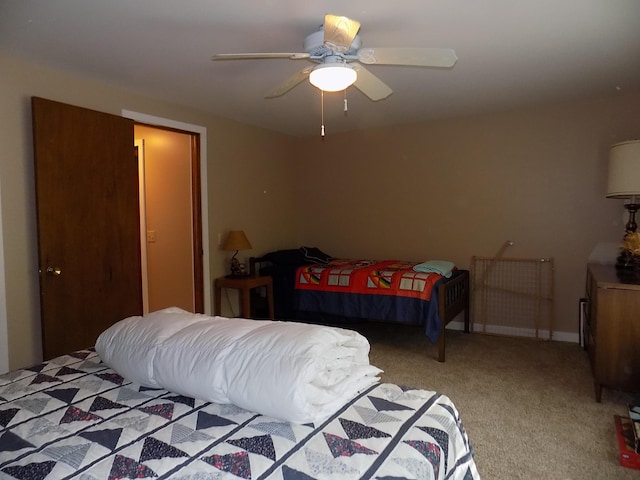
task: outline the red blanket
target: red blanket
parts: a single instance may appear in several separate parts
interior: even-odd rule
[[[405,262],[393,260],[380,261],[364,260],[349,260],[335,259],[327,264],[316,264],[300,267],[297,272],[296,283],[296,288],[303,290],[316,290],[333,292],[390,295],[418,298],[429,301],[434,284],[443,277],[434,273],[417,272],[412,269],[417,263]]]

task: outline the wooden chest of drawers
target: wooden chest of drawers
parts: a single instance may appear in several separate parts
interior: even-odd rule
[[[603,387],[640,392],[640,284],[622,282],[618,276],[615,267],[610,265],[589,264],[587,269],[586,298],[587,302],[584,329],[585,348],[588,352],[593,372],[596,401],[600,402]]]

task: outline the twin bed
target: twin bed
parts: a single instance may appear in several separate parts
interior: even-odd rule
[[[211,479],[445,479],[473,480],[479,478],[471,446],[457,410],[449,398],[438,393],[379,383],[380,370],[368,363],[368,341],[354,331],[323,326],[194,315],[174,308],[122,320],[101,334],[95,348],[75,352],[0,376],[0,478],[22,479],[107,479],[142,478]]]
[[[464,331],[470,332],[469,303],[470,284],[468,271],[458,269],[448,262],[437,261],[419,262],[356,260],[332,258],[316,248],[302,247],[300,249],[280,250],[250,260],[250,272],[272,276],[273,282],[274,308],[276,319],[303,320],[342,325],[360,322],[379,321],[421,325],[430,342],[438,344],[438,361],[445,362],[445,326],[464,311]]]

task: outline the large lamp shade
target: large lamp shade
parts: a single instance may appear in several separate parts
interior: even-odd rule
[[[635,140],[615,144],[610,147],[609,156],[609,173],[606,198],[630,198],[640,194],[640,140]]]
[[[629,211],[629,219],[626,225],[626,234],[635,233],[637,229],[637,224],[635,218],[636,213],[640,208],[640,204],[638,204],[637,197],[640,193],[640,140],[634,140],[615,144],[610,147],[609,158],[609,172],[606,198],[630,198],[631,200],[625,204],[625,208]]]

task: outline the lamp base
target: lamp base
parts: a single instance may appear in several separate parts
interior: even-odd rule
[[[625,208],[629,211],[629,219],[626,225],[626,233],[634,233],[637,229],[637,224],[635,218],[636,213],[640,208],[640,204],[633,203],[625,204]]]
[[[248,276],[245,265],[240,263],[236,258],[237,251],[232,258],[230,264],[230,271],[231,271],[230,275],[227,275],[227,278],[239,278]]]

